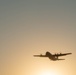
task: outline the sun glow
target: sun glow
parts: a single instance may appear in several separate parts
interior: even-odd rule
[[[45,71],[41,71],[38,75],[59,75],[57,71],[49,70],[43,70]]]

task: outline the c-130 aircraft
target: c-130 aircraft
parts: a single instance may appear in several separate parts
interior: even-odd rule
[[[57,54],[59,53],[55,54],[51,54],[51,53],[47,51],[45,55],[39,54],[41,55],[34,55],[34,57],[48,57],[50,59],[54,61],[59,60],[66,60],[64,59],[58,59],[58,57],[63,56],[69,55],[73,53],[62,53],[64,54],[61,53]]]

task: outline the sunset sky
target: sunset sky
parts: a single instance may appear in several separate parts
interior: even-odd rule
[[[76,0],[0,0],[0,75],[76,75]],[[66,60],[58,61],[52,61],[47,58],[37,58],[33,57],[33,55],[38,54],[45,54],[46,51],[48,51],[54,54],[55,53],[63,53],[70,52],[73,54],[67,56],[61,57],[59,58],[63,58]]]

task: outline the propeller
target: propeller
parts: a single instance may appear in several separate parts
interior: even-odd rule
[[[59,53],[55,53],[55,55],[62,54],[60,51]]]
[[[55,55],[58,55],[58,53],[55,53]]]
[[[61,51],[60,54],[62,54]]]
[[[42,56],[42,54],[39,55]]]

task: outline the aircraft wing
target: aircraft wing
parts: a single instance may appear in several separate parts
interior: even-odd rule
[[[56,59],[59,60],[66,60],[64,59]]]
[[[46,55],[41,55],[43,54],[39,55],[34,55],[34,57],[46,57]]]
[[[56,57],[60,56],[64,56],[72,54],[73,53],[63,53],[65,54],[59,53],[61,54],[55,54],[52,56],[58,56]]]

